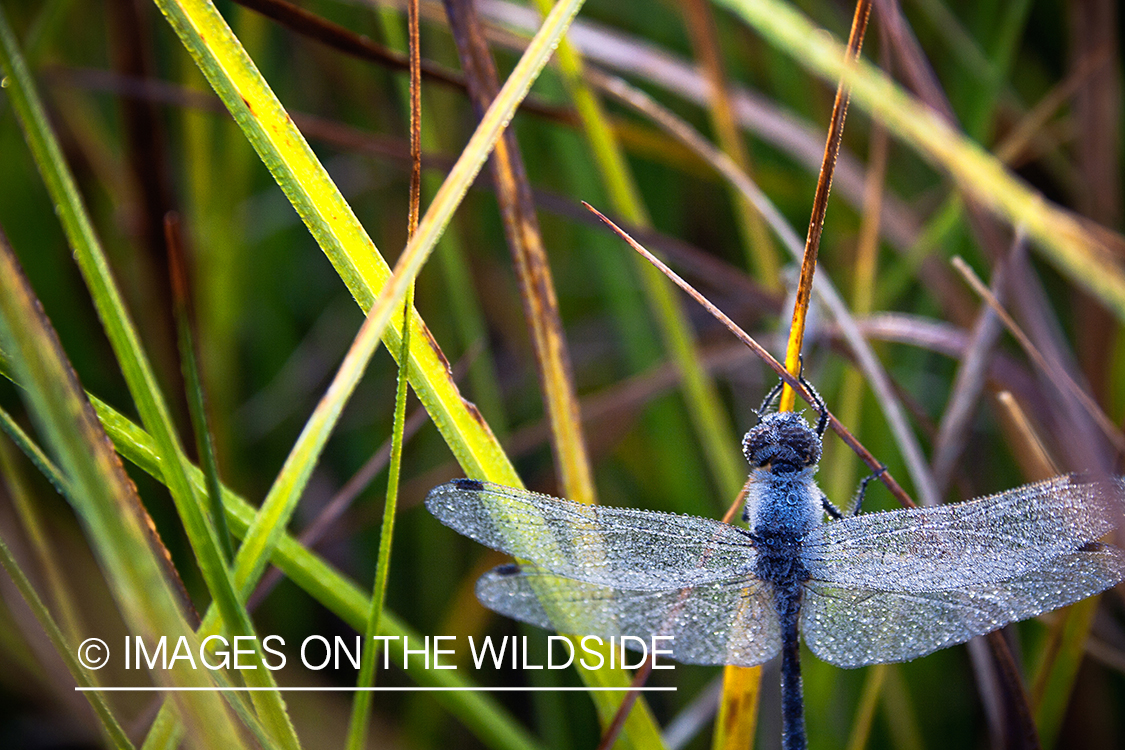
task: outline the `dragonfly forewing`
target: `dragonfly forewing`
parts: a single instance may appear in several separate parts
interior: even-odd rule
[[[974,584],[1002,582],[1017,577],[1106,534],[1113,528],[1114,505],[1119,508],[1123,489],[1121,479],[1089,482],[1079,477],[1064,476],[963,503],[862,515],[822,525],[804,539],[802,554],[807,569],[818,582],[907,592],[924,592]]]
[[[534,566],[510,565],[491,570],[477,582],[476,594],[483,605],[509,617],[542,627],[580,636],[595,635],[605,639],[629,635],[649,640],[653,635],[674,637],[659,646],[673,651],[672,658],[682,663],[757,665],[773,657],[780,649],[780,632],[769,586],[755,578],[706,583],[683,589],[655,590],[628,590],[578,581]]]
[[[636,590],[676,589],[749,575],[753,571],[757,553],[747,532],[712,519],[649,511],[581,504],[527,491],[475,480],[457,480],[433,489],[426,498],[427,509],[447,526],[483,544],[539,566],[544,571],[583,582]]]
[[[1125,553],[1115,547],[1094,543],[1085,550],[1063,555],[1005,582],[973,583],[929,591],[877,590],[813,580],[806,585],[800,626],[807,645],[820,659],[836,665],[851,668],[872,664],[909,660],[989,632],[1011,622],[1021,620],[1073,603],[1111,587],[1125,578]]]

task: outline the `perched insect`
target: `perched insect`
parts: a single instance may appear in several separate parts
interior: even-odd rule
[[[815,655],[842,668],[909,660],[1098,593],[1125,579],[1125,552],[1096,540],[1114,528],[1125,493],[1123,478],[1099,481],[1063,476],[959,504],[858,515],[868,477],[861,485],[852,515],[844,516],[819,489],[814,479],[828,412],[818,394],[806,382],[820,416],[815,431],[798,413],[765,413],[778,389],[763,402],[761,422],[746,434],[742,448],[751,467],[744,516],[748,530],[702,517],[579,504],[532,492],[469,479],[456,480],[431,490],[425,506],[444,524],[473,539],[524,561],[492,570],[480,579],[475,592],[483,605],[512,618],[565,633],[607,636],[674,636],[672,657],[683,663],[757,665],[781,652],[783,744],[789,750],[806,747],[800,674],[798,631]]]

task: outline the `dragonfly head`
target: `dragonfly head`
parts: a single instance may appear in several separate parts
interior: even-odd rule
[[[785,472],[795,472],[816,465],[821,455],[821,439],[800,414],[792,412],[776,412],[765,415],[756,426],[746,433],[743,442],[743,452],[752,468],[766,468],[772,471]]]

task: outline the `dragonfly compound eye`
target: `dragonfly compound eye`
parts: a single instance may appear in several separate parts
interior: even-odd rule
[[[767,414],[761,422],[747,433],[743,441],[743,452],[750,465],[755,468],[766,467],[782,471],[795,471],[815,465],[821,457],[821,440],[800,415],[790,412]]]

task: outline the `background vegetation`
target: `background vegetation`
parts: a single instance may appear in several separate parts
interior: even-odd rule
[[[476,125],[500,83],[513,107],[568,18],[563,4],[517,66],[542,18],[530,6],[498,0],[476,6],[499,74],[462,73],[456,41],[475,38],[464,3],[453,34],[441,3],[421,2],[423,221],[408,246],[410,131],[405,3],[328,0],[269,2],[0,1],[0,225],[11,249],[0,249],[0,417],[0,532],[9,576],[0,581],[0,746],[174,746],[185,730],[198,743],[336,747],[349,735],[350,693],[260,693],[228,710],[202,693],[163,710],[153,693],[110,694],[91,705],[73,686],[152,684],[119,664],[88,674],[65,655],[90,635],[119,645],[127,634],[211,632],[351,636],[368,628],[386,492],[407,273],[375,304],[402,247],[417,278],[400,484],[381,633],[527,635],[541,649],[546,635],[484,612],[470,594],[474,579],[501,558],[442,527],[419,506],[431,486],[465,474],[604,503],[719,517],[734,500],[746,473],[737,445],[776,376],[586,211],[585,200],[617,220],[781,358],[796,274],[786,240],[806,230],[853,5],[827,2],[589,0],[515,117],[496,172],[487,166],[458,203],[507,115],[499,109]],[[842,317],[817,295],[804,339],[806,371],[833,411],[917,500],[957,501],[1067,470],[1120,471],[1125,388],[1120,12],[1113,0],[1074,2],[875,2],[861,66],[848,73],[854,92],[820,251],[819,284],[830,280],[852,314]],[[896,667],[846,671],[803,658],[811,747],[1029,746],[1018,728],[1034,724],[1045,747],[1112,747],[1125,745],[1125,634],[1120,591],[1005,631],[1020,679],[1007,681],[987,649],[958,647]],[[596,746],[618,702],[604,693],[376,693],[368,747],[582,748]],[[777,745],[777,667],[763,669],[760,708],[714,729],[721,669],[679,666],[649,679],[678,692],[649,694],[629,718],[620,746],[711,746]],[[217,474],[202,474],[175,316],[164,218],[177,211]],[[376,674],[379,686],[625,685],[629,675],[389,669]],[[840,440],[828,439],[819,482],[842,503],[866,471]],[[354,670],[308,673],[291,663],[280,673],[225,676],[252,685],[355,685]],[[1026,337],[1017,339],[949,263],[958,255],[994,288]],[[886,375],[855,364],[855,329],[871,344]],[[889,492],[873,484],[868,509],[897,507]],[[221,480],[227,519],[213,513],[214,477]],[[184,685],[206,678],[179,671],[152,679]],[[748,174],[777,211],[746,195]],[[124,461],[124,473],[100,433],[95,413]]]

